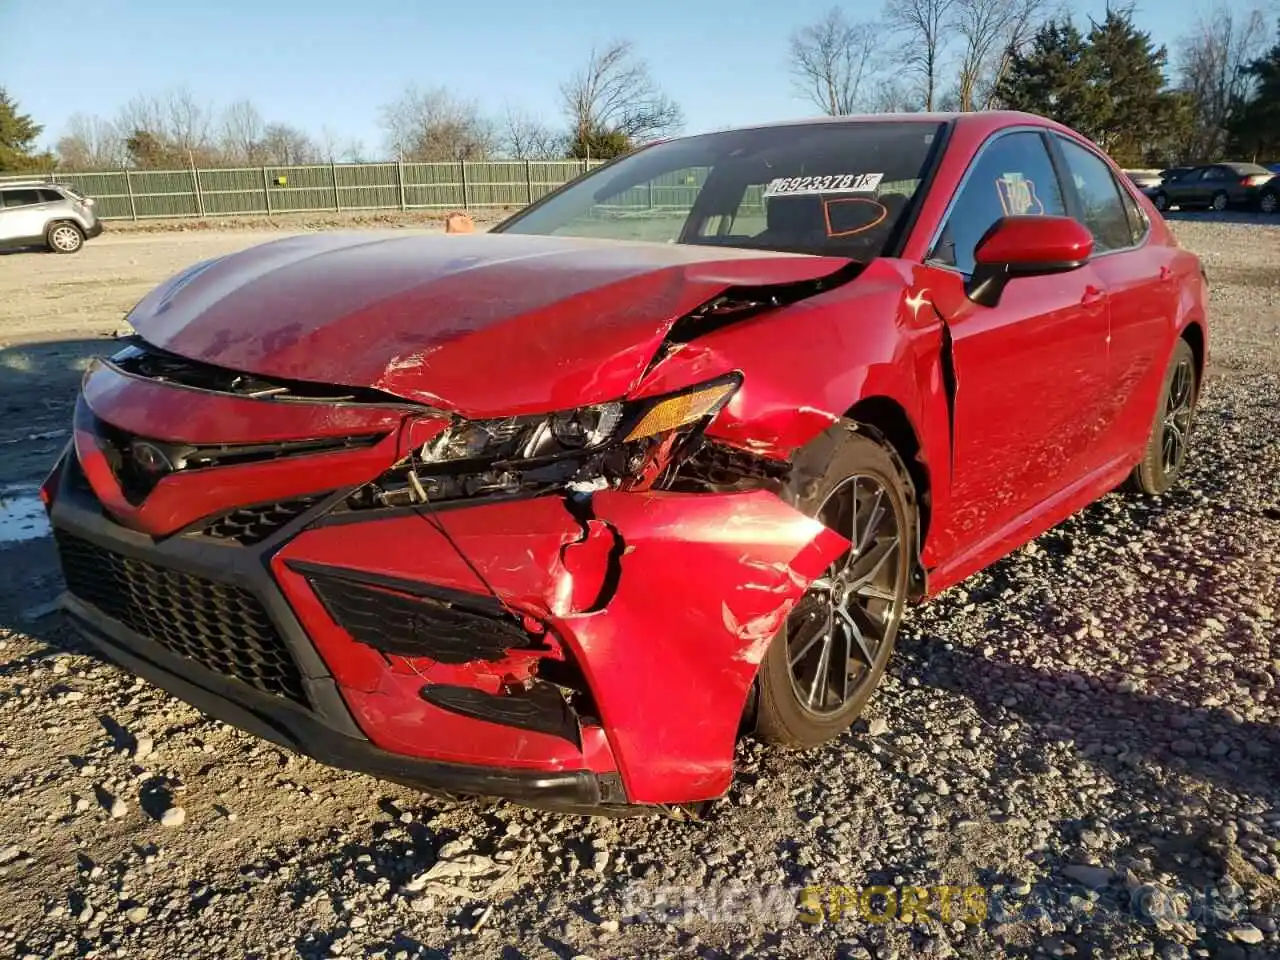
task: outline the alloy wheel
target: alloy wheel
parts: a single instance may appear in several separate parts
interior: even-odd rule
[[[891,495],[876,478],[857,474],[836,485],[823,502],[816,517],[827,526],[849,537],[852,546],[809,588],[787,620],[789,674],[795,699],[806,712],[823,717],[837,713],[862,692],[862,685],[876,682],[875,666],[886,645],[891,642],[904,608],[907,576],[901,574],[902,532],[905,526]]]
[[[67,252],[75,251],[80,245],[82,241],[78,232],[74,227],[64,225],[54,228],[50,236],[52,243],[60,250]]]
[[[1218,212],[1222,212],[1226,210],[1228,205],[1228,197],[1224,193],[1220,193],[1213,196],[1211,205],[1213,210]]]
[[[1280,208],[1280,195],[1273,193],[1267,193],[1262,196],[1259,202],[1259,207],[1262,213],[1273,214]]]
[[[1163,422],[1162,453],[1162,465],[1165,473],[1169,474],[1179,470],[1186,456],[1194,405],[1195,375],[1190,361],[1183,359],[1175,368],[1167,394]]]

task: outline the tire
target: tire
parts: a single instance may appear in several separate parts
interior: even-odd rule
[[[64,221],[51,224],[46,231],[46,244],[51,252],[61,254],[71,254],[79,252],[84,242],[83,232],[73,223]]]
[[[1169,199],[1166,193],[1162,191],[1156,193],[1152,199],[1153,204],[1158,212],[1164,213],[1169,209]]]
[[[766,742],[788,747],[814,747],[840,734],[859,716],[882,677],[891,656],[905,604],[913,565],[918,520],[914,486],[902,461],[890,446],[842,421],[824,434],[825,464],[808,473],[801,489],[786,494],[795,507],[855,540],[855,544],[809,587],[769,646],[760,669],[756,703],[756,736]],[[859,580],[874,569],[868,581],[859,586]],[[851,537],[855,527],[865,535]]]
[[[1259,199],[1259,211],[1265,214],[1274,214],[1280,210],[1280,194],[1273,192],[1264,192]]]
[[[1178,480],[1185,466],[1191,430],[1200,389],[1193,352],[1185,339],[1178,339],[1165,374],[1151,432],[1142,459],[1129,477],[1128,486],[1132,491],[1153,496],[1163,494]]]
[[[1213,195],[1210,205],[1211,209],[1216,212],[1225,212],[1229,206],[1229,197],[1225,192],[1219,191]]]

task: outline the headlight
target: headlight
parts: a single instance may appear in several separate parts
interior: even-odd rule
[[[742,382],[735,373],[675,394],[628,403],[612,402],[548,414],[487,420],[459,421],[423,446],[418,456],[426,463],[474,461],[494,462],[543,460],[607,447],[620,440],[629,443],[680,430],[718,413]]]

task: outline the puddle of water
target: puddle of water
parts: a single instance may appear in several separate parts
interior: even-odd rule
[[[50,526],[43,506],[39,498],[38,487],[30,486],[12,486],[0,488],[0,545],[39,539],[50,535]]]

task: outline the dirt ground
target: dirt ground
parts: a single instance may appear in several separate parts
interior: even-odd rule
[[[50,611],[61,581],[34,489],[66,441],[77,384],[88,358],[108,351],[125,312],[151,287],[186,264],[300,230],[369,224],[306,222],[265,230],[259,222],[181,229],[109,230],[74,257],[17,251],[0,259],[0,957],[582,957],[633,956],[890,958],[916,956],[1268,957],[1280,955],[1280,701],[1275,627],[1280,571],[1280,227],[1245,217],[1216,222],[1187,217],[1174,224],[1182,242],[1204,256],[1213,286],[1213,365],[1200,412],[1191,470],[1182,487],[1153,504],[1113,495],[912,615],[892,668],[866,719],[828,748],[797,755],[743,745],[736,786],[703,823],[655,818],[605,822],[537,813],[499,802],[445,802],[295,757],[213,721],[88,653]],[[811,925],[751,896],[808,885],[983,885],[983,909],[918,923],[871,923],[855,915]],[[652,908],[656,890],[683,892],[680,910]]]

